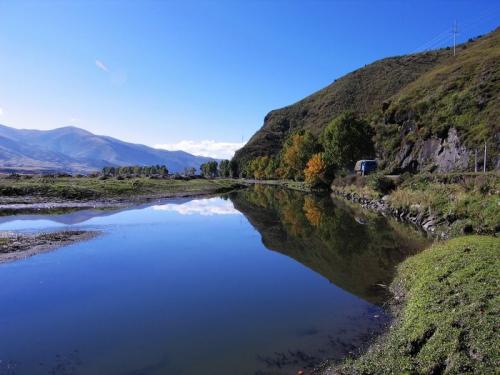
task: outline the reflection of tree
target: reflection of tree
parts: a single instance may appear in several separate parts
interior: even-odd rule
[[[315,200],[311,197],[310,196],[306,196],[305,195],[304,200],[303,210],[308,221],[311,225],[317,228],[320,226],[322,219],[322,213],[319,206]]]
[[[356,221],[352,211],[344,205],[334,201],[328,196],[317,196],[290,190],[257,185],[255,187],[238,192],[230,196],[236,209],[242,212],[256,229],[261,233],[263,242],[266,247],[289,256],[322,275],[338,286],[372,302],[381,302],[383,298],[382,290],[375,285],[381,283],[386,284],[390,282],[396,265],[406,256],[423,247],[425,242],[420,236],[410,235],[408,230],[394,230],[394,224],[389,224],[384,218],[377,216],[366,218],[366,225],[361,225]]]

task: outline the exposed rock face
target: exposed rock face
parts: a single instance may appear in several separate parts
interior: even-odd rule
[[[465,170],[469,167],[470,152],[465,147],[460,144],[460,140],[454,127],[449,130],[448,137],[441,144],[441,148],[433,155],[437,168],[437,172],[449,172],[455,170]]]
[[[459,137],[455,128],[450,128],[447,138],[441,139],[435,136],[423,141],[418,141],[416,144],[410,143],[403,145],[397,155],[395,162],[395,172],[402,172],[407,171],[414,172],[423,170],[442,173],[456,171],[465,171],[470,169],[472,152],[462,145]]]

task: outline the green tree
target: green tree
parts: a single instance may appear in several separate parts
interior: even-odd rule
[[[160,165],[158,169],[158,173],[163,177],[168,175],[168,170],[166,166],[167,165]]]
[[[210,178],[216,177],[217,175],[218,164],[217,161],[210,161],[206,163],[203,163],[200,167],[201,172],[203,176]]]
[[[231,160],[229,165],[230,173],[230,177],[235,178],[237,178],[239,175],[239,167],[238,163],[234,160]]]
[[[230,177],[231,173],[230,168],[230,161],[228,160],[222,160],[219,164],[219,168],[218,166],[219,172],[219,176],[222,177]]]
[[[344,112],[329,123],[322,133],[320,140],[324,149],[324,159],[328,167],[335,166],[338,168],[353,168],[356,161],[360,159],[373,157],[374,153],[374,148],[372,140],[373,133],[369,124],[365,121],[356,117],[353,112]]]

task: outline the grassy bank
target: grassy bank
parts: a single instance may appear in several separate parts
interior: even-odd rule
[[[500,230],[500,173],[470,173],[468,174],[447,174],[435,175],[427,174],[391,179],[381,176],[372,176],[364,177],[354,176],[335,180],[332,186],[332,190],[343,193],[354,193],[364,198],[376,200],[385,195],[384,203],[403,212],[407,212],[415,216],[420,214],[434,217],[451,237],[464,233],[494,234]]]
[[[497,331],[500,308],[499,286],[500,254],[500,239],[494,237],[478,236],[466,236],[457,238],[437,244],[419,254],[408,259],[399,266],[398,275],[392,285],[396,302],[400,300],[400,306],[396,305],[396,320],[386,336],[380,339],[367,353],[356,360],[349,360],[339,368],[332,369],[326,373],[349,374],[439,374],[446,372],[451,374],[478,373],[484,374],[494,373],[500,364],[500,339]]]
[[[0,197],[18,198],[29,197],[38,197],[77,200],[108,199],[128,199],[150,197],[162,197],[216,193],[229,190],[238,187],[238,181],[226,179],[198,179],[186,180],[139,178],[122,179],[112,178],[104,179],[89,177],[59,177],[25,176],[15,177],[5,176],[0,178]]]

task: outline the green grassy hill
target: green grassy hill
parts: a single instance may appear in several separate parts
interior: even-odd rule
[[[344,76],[325,88],[288,107],[272,111],[265,117],[263,126],[235,156],[235,160],[241,164],[257,156],[278,154],[284,141],[289,134],[302,129],[307,129],[317,136],[331,120],[346,110],[350,110],[369,120],[374,129],[377,154],[386,169],[393,171],[415,170],[446,171],[471,169],[474,157],[472,151],[487,139],[491,150],[488,165],[491,169],[499,166],[498,153],[500,140],[498,123],[500,80],[500,28],[489,34],[459,46],[455,58],[450,49],[445,49],[379,60]]]

